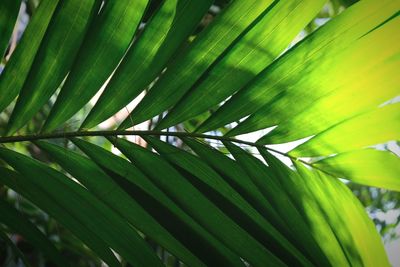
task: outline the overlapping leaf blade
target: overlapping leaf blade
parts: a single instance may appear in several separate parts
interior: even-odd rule
[[[291,151],[290,154],[297,157],[302,156],[306,157],[313,156],[325,156],[343,152],[349,151],[387,142],[393,140],[400,140],[400,103],[385,106],[355,117],[334,126],[318,134],[310,140]],[[369,133],[362,136],[361,133]]]
[[[195,221],[180,208],[162,191],[154,184],[140,171],[132,164],[125,160],[99,147],[84,141],[77,139],[73,139],[73,142],[110,175],[130,196],[134,198],[161,224],[165,227],[190,250],[201,258],[206,264],[211,265],[215,264],[219,265],[242,266],[238,261],[237,256],[223,245],[205,230]]]
[[[184,210],[202,225],[225,245],[238,255],[254,266],[262,266],[267,262],[274,266],[284,266],[284,263],[277,258],[239,226],[200,192],[187,178],[182,175],[162,158],[151,152],[139,146],[122,139],[116,139],[113,144],[120,150],[151,179],[155,183]],[[160,172],[163,173],[160,177]]]
[[[268,11],[270,6],[275,2],[271,0],[259,0],[237,1],[235,0],[214,20],[212,24],[196,37],[192,44],[169,65],[167,71],[134,110],[131,117],[126,119],[118,128],[123,129],[128,128],[133,123],[139,123],[151,118],[169,108],[181,98],[200,77],[227,48],[253,23],[264,13]]]
[[[107,244],[91,229],[86,226],[84,220],[86,216],[83,214],[80,215],[73,211],[69,212],[71,208],[77,208],[62,202],[63,198],[59,194],[55,197],[51,195],[49,191],[56,190],[49,183],[44,189],[39,186],[33,181],[23,174],[17,173],[5,168],[0,168],[0,182],[22,195],[40,207],[51,216],[55,218],[66,227],[91,249],[104,261],[109,265],[115,267],[120,266],[119,262],[112,253]],[[61,189],[63,193],[66,189]],[[70,195],[64,199],[71,197]]]
[[[148,0],[126,0],[124,1],[107,1],[91,24],[66,81],[62,88],[42,130],[48,132],[53,130],[72,116],[89,101],[100,88],[116,67],[119,61],[120,61],[133,38],[147,5]]]
[[[273,117],[280,121],[277,128],[258,142],[260,143],[283,142],[300,138],[323,131],[331,126],[354,116],[374,109],[383,103],[399,95],[399,81],[397,73],[399,66],[398,60],[400,53],[399,47],[393,45],[398,35],[400,23],[400,18],[397,16],[367,35],[362,37],[348,50],[337,54],[335,63],[328,70],[330,78],[319,86],[326,88],[334,88],[321,95],[312,89],[313,94],[306,93],[298,95],[288,95],[272,104],[270,108],[264,108],[258,111],[242,124],[244,128],[252,124],[253,118],[257,120],[268,112]],[[292,107],[293,97],[305,99],[301,103]],[[332,83],[335,77],[340,77],[341,84]],[[351,101],[355,96],[362,96],[356,101]],[[385,115],[382,114],[381,120],[386,120]],[[294,127],[299,130],[293,132]],[[244,126],[247,122],[251,123]]]
[[[111,249],[131,264],[142,266],[162,266],[161,262],[138,234],[145,234],[189,266],[242,266],[248,263],[255,266],[388,266],[384,250],[372,223],[359,203],[344,184],[330,176],[349,179],[364,184],[399,190],[399,158],[387,152],[370,149],[354,150],[399,138],[398,104],[380,105],[398,94],[399,47],[395,45],[399,37],[399,2],[366,0],[356,4],[272,62],[318,10],[323,1],[246,1],[234,0],[193,42],[187,39],[210,5],[212,1],[164,0],[139,34],[135,33],[147,1],[118,1],[106,1],[99,14],[101,1],[42,1],[36,14],[0,78],[0,112],[4,109],[23,88],[6,131],[10,135],[23,126],[50,97],[70,71],[60,95],[43,131],[51,132],[76,113],[101,86],[123,57],[100,99],[80,128],[92,128],[122,108],[145,89],[151,89],[144,99],[119,128],[125,128],[158,115],[178,103],[156,129],[165,128],[194,116],[217,104],[240,89],[221,109],[200,127],[198,131],[207,131],[251,115],[228,134],[232,136],[276,125],[276,129],[256,143],[237,141],[256,146],[268,165],[233,144],[231,138],[217,137],[232,154],[236,161],[190,137],[209,137],[188,133],[176,133],[198,156],[148,136],[165,134],[157,131],[142,131],[143,137],[159,154],[117,138],[108,138],[129,158],[130,162],[88,142],[78,139],[71,139],[89,158],[41,141],[36,143],[80,183],[45,165],[8,149],[0,148],[0,157],[17,171],[0,167],[0,182],[26,197],[66,227],[110,266],[120,266]],[[337,155],[309,164],[322,171],[310,170],[295,161],[296,171],[288,168],[258,145],[289,141],[311,135],[316,136],[291,152],[290,157]],[[45,138],[93,135],[115,136],[132,132],[99,132],[49,133],[15,140],[35,140]],[[135,41],[123,56],[133,36]],[[58,44],[67,37],[68,43]]]
[[[73,0],[69,1],[61,1],[50,23],[32,64],[35,68],[31,68],[22,88],[12,114],[10,117],[6,132],[9,135],[14,133],[23,126],[27,121],[33,117],[36,113],[50,98],[64,79],[70,68],[77,53],[92,17],[96,15],[99,5],[99,1],[92,0],[86,1]]]
[[[290,1],[279,1],[250,29],[233,46],[222,58],[219,62],[208,71],[204,78],[201,78],[197,84],[185,95],[176,104],[173,109],[169,111],[167,115],[157,126],[159,130],[176,124],[206,111],[221,102],[241,88],[274,60],[288,45],[294,38],[316,14],[321,8],[325,1],[314,1],[292,0]]]
[[[316,162],[313,165],[336,176],[348,179],[354,182],[371,186],[386,188],[391,190],[400,191],[400,158],[388,151],[380,151],[373,149],[365,149],[361,150],[357,150],[339,154]]]
[[[346,185],[338,180],[328,176],[321,172],[317,171],[310,171],[300,164],[295,162],[296,167],[302,177],[305,184],[313,193],[316,199],[320,205],[327,217],[328,222],[332,225],[337,234],[337,237],[344,247],[345,251],[351,250],[356,252],[359,256],[362,262],[362,266],[389,266],[388,259],[384,252],[384,247],[372,221],[368,216],[363,207]],[[351,248],[351,243],[347,243],[351,238],[356,246]],[[353,255],[347,256],[351,259],[358,255]],[[336,200],[332,204],[332,199]]]
[[[21,3],[20,1],[12,0],[3,0],[0,4],[0,58],[3,58],[6,49],[9,43],[15,24],[17,20],[19,10]]]
[[[161,72],[165,67],[166,64],[196,26],[212,2],[210,1],[171,0],[173,1],[164,1],[160,8],[147,23],[143,33],[140,37],[132,46],[116,71],[109,83],[91,111],[81,126],[81,128],[90,128],[105,120],[124,107],[145,89]]]
[[[135,230],[119,215],[93,195],[81,186],[66,176],[45,165],[13,151],[2,148],[0,151],[0,157],[15,168],[19,172],[23,175],[30,176],[33,172],[36,176],[29,183],[23,182],[32,185],[43,192],[62,206],[73,216],[83,223],[86,231],[86,233],[79,232],[79,237],[95,234],[101,241],[97,244],[93,244],[93,236],[91,237],[89,245],[97,252],[98,251],[104,254],[108,247],[100,247],[105,243],[123,256],[129,263],[139,266],[163,266],[161,262]],[[73,228],[70,230],[77,230],[77,228]],[[111,261],[115,267],[115,262]]]
[[[378,1],[368,0],[359,2],[349,8],[298,44],[262,72],[249,84],[236,94],[205,122],[199,127],[198,131],[203,132],[217,128],[253,113],[264,107],[268,107],[272,103],[281,99],[286,100],[288,95],[293,94],[297,96],[306,94],[298,103],[301,111],[302,103],[308,103],[307,96],[312,100],[318,95],[327,93],[343,82],[341,78],[336,76],[334,80],[329,80],[328,86],[319,86],[319,83],[329,76],[329,71],[335,62],[336,54],[350,47],[362,37],[367,34],[398,13],[400,7],[397,1]],[[271,115],[272,125],[276,124],[280,121],[274,121],[275,117]],[[258,124],[257,130],[268,125],[264,124],[261,128]],[[398,49],[395,45],[390,50]],[[296,110],[295,104],[292,110]],[[302,133],[296,129],[294,131]]]
[[[290,169],[264,149],[258,148],[258,150],[268,164],[268,169],[278,180],[283,189],[288,195],[309,227],[310,231],[317,242],[329,259],[333,266],[358,266],[362,265],[362,259],[355,248],[351,232],[346,230],[345,222],[341,221],[340,216],[337,216],[337,211],[333,212],[331,207],[322,207],[316,195],[321,193],[323,200],[325,200],[323,191],[315,189],[311,189],[315,179],[309,175],[305,177],[299,175]],[[330,221],[330,217],[326,214],[333,215],[332,218],[338,218],[333,222]],[[312,181],[303,182],[303,179],[308,179]]]
[[[227,157],[219,151],[190,138],[183,138],[184,142],[211,167],[217,171],[222,177],[258,211],[262,215],[277,228],[280,232],[284,233],[286,237],[293,242],[294,241],[283,220],[279,216],[276,211],[266,197],[262,194],[260,190],[253,182],[243,169],[233,160]]]
[[[190,266],[202,266],[203,264],[188,251],[173,237],[162,227],[135,201],[126,194],[118,185],[90,160],[78,154],[46,142],[37,142],[38,146],[49,154],[53,159],[91,191],[95,195],[121,216],[143,233],[161,245],[169,249],[168,250]]]
[[[244,229],[273,253],[281,258],[280,259],[290,265],[310,265],[311,263],[306,259],[267,221],[253,208],[221,177],[210,167],[197,157],[154,138],[144,137],[147,142],[172,164],[179,167],[187,173],[186,177],[191,176],[190,180],[205,196],[211,200],[222,210],[223,210]]]
[[[265,199],[275,206],[278,216],[284,219],[284,223],[292,233],[297,248],[317,266],[323,261],[325,265],[334,266],[338,263],[342,266],[353,265],[373,266],[378,263],[382,266],[388,265],[386,258],[378,253],[382,249],[380,242],[373,234],[368,237],[371,243],[365,246],[359,240],[362,230],[354,230],[360,219],[352,219],[351,225],[338,217],[345,205],[345,200],[337,207],[331,201],[333,194],[342,194],[331,177],[319,178],[300,166],[300,174],[291,170],[261,148],[261,153],[269,163],[268,167],[243,150],[225,141],[225,145],[237,159],[237,164],[228,159],[235,166],[239,165],[246,172]],[[193,212],[192,207],[202,207],[192,201],[184,203],[180,200],[182,192],[195,197],[195,201],[204,196],[215,203],[219,200],[214,198],[211,193],[192,180],[195,176],[224,195],[225,180],[210,168],[206,162],[189,154],[155,139],[145,138],[154,146],[175,166],[176,172],[172,166],[160,163],[162,158],[147,150],[120,139],[112,140],[138,167],[142,169],[154,183],[167,193],[168,197],[149,183],[143,175],[126,161],[89,143],[77,139],[73,140],[96,161],[105,170],[108,175],[113,174],[114,181],[127,191],[128,186],[123,180],[137,181],[137,174],[142,177],[141,187],[155,198],[165,202],[166,207],[176,209],[170,198],[198,220],[202,221]],[[77,177],[91,190],[95,191],[97,196],[110,205],[123,216],[126,211],[115,206],[122,202],[131,207],[127,202],[130,198],[124,199],[124,193],[114,185],[110,178],[86,158],[48,143],[40,142],[39,146],[48,152],[67,170]],[[6,178],[2,177],[0,181],[36,200],[49,198],[64,203],[57,192],[57,185],[48,181],[44,184],[33,181],[18,189],[21,181],[15,185],[17,175],[6,174]],[[0,152],[2,158],[26,175],[29,170],[39,171],[43,175],[61,182],[59,173],[23,156],[2,148]],[[182,182],[177,182],[175,177],[182,175],[203,193],[199,195],[189,187],[182,191],[173,189],[182,187]],[[216,154],[220,152],[213,151],[196,142],[184,139],[204,155]],[[244,201],[231,190],[231,196],[224,196],[233,203],[237,203],[239,210]],[[259,221],[258,214],[248,207],[250,220]],[[366,252],[373,247],[377,248],[378,257],[369,257]],[[372,226],[363,214],[363,232]],[[155,178],[161,170],[164,175],[169,173],[174,175],[168,175],[171,180],[162,181],[166,177]],[[229,224],[223,223],[224,227],[220,229],[224,234],[231,233]],[[257,265],[266,262],[272,263],[268,257],[259,262],[252,260]],[[299,231],[294,223],[304,225],[306,231]],[[344,194],[346,201],[355,201],[353,196]],[[309,266],[314,264],[300,260],[300,266]],[[97,198],[85,197],[94,206]],[[243,226],[239,218],[230,215],[236,222]],[[210,224],[204,226],[215,235]],[[95,177],[100,179],[89,181],[85,177]],[[239,256],[247,253],[242,250],[237,250]],[[72,188],[79,185],[72,183],[67,187]],[[143,202],[139,202],[146,209],[150,208]],[[315,244],[310,248],[310,241],[314,239]],[[327,179],[323,185],[318,179]],[[272,250],[277,257],[281,252]],[[32,196],[32,192],[42,192],[40,196],[36,193]],[[83,219],[74,212],[79,221]],[[47,207],[55,204],[53,203],[43,205]],[[109,181],[104,184],[105,176]],[[184,223],[193,224],[184,219]],[[245,237],[241,242],[248,242]],[[116,173],[112,173],[115,165]],[[326,192],[327,188],[335,188]],[[121,200],[116,202],[112,198]],[[49,192],[50,188],[55,192]],[[79,194],[73,197],[79,198]],[[346,216],[352,216],[348,212]],[[33,191],[28,190],[33,187]]]
[[[21,89],[29,72],[40,44],[50,21],[53,14],[58,4],[59,0],[42,0],[26,29],[20,41],[12,55],[0,77],[0,112],[2,112],[12,101],[17,96]]]
[[[276,211],[286,224],[299,244],[301,244],[301,249],[305,255],[311,259],[314,264],[318,266],[322,265],[327,266],[332,266],[333,263],[328,259],[326,255],[318,244],[315,237],[310,233],[310,229],[302,216],[295,206],[293,200],[291,200],[287,192],[280,186],[279,177],[274,176],[261,161],[253,157],[247,152],[231,143],[225,142],[225,145],[236,159],[259,189],[274,207],[281,207]]]

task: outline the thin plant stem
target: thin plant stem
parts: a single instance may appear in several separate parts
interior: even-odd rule
[[[129,136],[133,135],[140,136],[167,136],[183,137],[215,140],[232,142],[249,146],[266,149],[284,156],[312,167],[331,176],[335,176],[325,171],[306,161],[302,160],[287,153],[282,152],[278,150],[267,147],[264,145],[253,142],[243,140],[230,137],[221,136],[189,132],[171,132],[148,130],[110,130],[106,131],[81,131],[65,132],[47,133],[23,135],[11,136],[6,136],[0,137],[0,144],[29,141],[34,141],[48,139],[68,138],[79,137],[100,137],[123,136]]]

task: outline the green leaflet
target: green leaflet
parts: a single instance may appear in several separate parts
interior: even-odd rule
[[[196,85],[181,98],[163,120],[157,125],[157,129],[162,129],[171,126],[202,113],[213,107],[241,88],[274,60],[288,45],[294,38],[320,10],[325,2],[324,0],[292,0],[288,1],[279,1],[235,44],[211,70],[208,70],[207,74],[201,81],[199,85]]]
[[[256,209],[286,237],[296,248],[301,250],[306,256],[307,252],[304,248],[304,239],[299,238],[297,234],[293,234],[292,229],[288,227],[286,223],[277,212],[277,210],[271,201],[269,195],[261,193],[262,188],[257,187],[252,180],[242,168],[234,161],[220,152],[205,145],[188,138],[184,138],[184,142],[200,156],[200,157],[221,174],[221,176],[229,182],[233,188],[237,191]]]
[[[400,158],[388,151],[380,151],[373,149],[364,149],[344,153],[315,162],[313,165],[338,177],[342,177],[350,180],[354,182],[371,186],[386,188],[390,190],[400,191],[400,181],[399,177],[400,169]]]
[[[170,234],[162,227],[133,199],[127,194],[108,176],[93,162],[87,158],[63,148],[46,142],[37,142],[36,144],[43,150],[47,152],[51,157],[55,161],[84,185],[90,191],[105,203],[128,222],[139,230],[175,255],[190,266],[202,266],[204,265],[197,259]]]
[[[68,196],[58,194],[55,196],[50,193],[59,191],[65,195],[65,190],[62,186],[61,188],[55,187],[51,184],[48,184],[43,187],[38,186],[37,182],[30,177],[17,173],[5,168],[0,168],[0,182],[6,185],[10,188],[19,193],[40,207],[46,212],[66,227],[99,256],[103,260],[109,265],[115,267],[120,266],[119,262],[112,253],[105,241],[104,241],[91,229],[87,227],[82,219],[92,220],[92,218],[86,218],[85,212],[83,214],[81,208],[74,210],[76,207],[80,207],[80,205],[74,207],[73,204],[69,204],[68,198],[72,195],[66,195]],[[53,179],[53,177],[46,176],[48,178]],[[31,169],[31,171],[29,175],[33,174]],[[69,212],[71,208],[73,211]]]
[[[130,263],[137,266],[163,266],[161,262],[144,241],[130,225],[126,221],[84,188],[66,176],[39,162],[17,153],[3,148],[0,148],[0,157],[4,160],[24,176],[29,176],[34,175],[30,182],[22,181],[28,185],[31,185],[43,191],[62,206],[64,209],[87,227],[89,233],[95,233],[102,240],[112,248]],[[81,231],[78,235],[80,239],[82,235]],[[97,243],[95,249],[99,249]],[[75,228],[68,228],[72,231]],[[100,245],[105,243],[100,242]],[[104,253],[104,250],[100,252]]]
[[[21,3],[21,1],[15,0],[2,0],[0,3],[0,59],[2,59],[5,53],[11,37],[18,15]]]
[[[267,263],[272,266],[285,266],[285,264],[275,257],[258,242],[219,209],[208,199],[192,184],[188,178],[183,176],[162,158],[146,149],[122,139],[116,139],[114,145],[122,152],[158,186],[184,210],[224,244],[227,247],[254,266],[265,266]]]
[[[121,0],[117,1],[107,1],[101,12],[93,21],[84,40],[66,81],[62,88],[52,109],[42,129],[43,133],[51,131],[71,117],[88,102],[104,83],[115,68],[123,56],[136,31],[137,26],[140,22],[148,2],[147,0]]]
[[[7,136],[13,134],[35,115],[38,110],[47,102],[65,77],[74,59],[92,17],[96,14],[99,1],[91,0],[87,1],[73,0],[62,1],[58,7],[51,21],[38,51],[32,64],[35,68],[31,68],[19,95],[18,99],[8,123],[6,132]]]
[[[196,1],[186,0],[171,0],[163,2],[160,8],[153,16],[147,24],[143,32],[129,50],[108,84],[97,102],[81,126],[82,129],[91,128],[110,117],[127,105],[131,101],[156,78],[179,47],[193,30],[206,12],[211,4],[211,0]]]
[[[267,221],[243,198],[216,172],[199,158],[189,153],[168,144],[157,139],[143,136],[146,141],[168,161],[172,164],[181,168],[187,177],[191,177],[190,181],[205,195],[216,205],[241,226],[245,230],[275,255],[277,256],[288,265],[297,265],[306,266],[312,264],[307,260]]]
[[[218,241],[182,210],[144,175],[132,164],[104,149],[79,139],[73,139],[72,141],[105,171],[121,187],[133,198],[137,201],[161,224],[167,229],[190,250],[209,266],[214,264],[220,266],[243,266],[235,255]]]
[[[48,152],[63,169],[59,171],[35,160],[1,147],[0,155],[15,171],[0,166],[0,183],[21,194],[72,232],[65,244],[113,267],[128,264],[138,266],[160,266],[168,260],[160,260],[141,237],[142,233],[190,266],[388,266],[381,241],[365,211],[338,177],[398,191],[399,158],[389,153],[364,148],[379,143],[399,139],[399,104],[381,105],[399,94],[399,83],[400,1],[368,0],[360,1],[278,58],[291,39],[322,5],[322,0],[230,0],[227,8],[215,18],[213,23],[197,36],[188,38],[213,1],[168,0],[152,2],[160,8],[143,20],[144,31],[135,32],[148,0],[88,0],[42,0],[38,10],[0,78],[0,113],[23,88],[5,134],[13,134],[30,120],[46,101],[52,102],[57,86],[62,90],[40,135],[31,134],[29,126],[19,135],[0,137],[0,143],[16,142],[16,151],[21,140],[38,140],[57,137],[68,138],[90,158],[39,140],[38,145]],[[193,117],[231,97],[219,111],[197,130],[204,131],[250,115],[223,138],[186,132],[168,133],[153,131],[85,131],[111,116],[144,91],[150,91],[132,114],[120,125],[121,129],[159,114],[157,130]],[[291,152],[290,158],[325,155],[321,160],[309,164],[316,169],[309,170],[297,162],[293,171],[256,144],[227,137],[277,125],[276,129],[257,142],[263,144],[282,142],[310,136],[315,137]],[[142,148],[121,139],[109,138],[132,162],[73,136],[143,135],[150,147]],[[78,132],[52,132],[81,109],[105,81],[105,90]],[[151,137],[171,135],[182,140],[197,156]],[[196,137],[226,142],[221,152],[232,151],[228,156],[196,141]],[[236,146],[236,142],[257,147],[267,164]],[[3,207],[9,217],[0,217],[8,225],[26,229],[14,216],[15,211]],[[205,118],[197,117],[190,122],[195,129]],[[35,128],[42,123],[35,116]],[[169,107],[166,118],[158,123]],[[68,171],[77,181],[64,174]]]
[[[355,245],[355,249],[359,255],[362,261],[361,266],[366,266],[370,267],[379,266],[390,266],[380,237],[375,228],[373,223],[366,213],[364,208],[345,184],[338,180],[325,175],[321,172],[317,171],[310,171],[300,164],[295,162],[296,167],[305,182],[313,192],[324,213],[327,217],[327,219],[332,226],[343,246],[352,246],[346,239],[350,241],[349,236],[350,234]],[[346,247],[345,250],[354,249],[351,247]]]
[[[199,127],[198,132],[204,132],[214,129],[253,113],[280,98],[284,98],[292,92],[304,92],[312,96],[314,93],[313,88],[318,88],[323,93],[326,88],[318,86],[334,63],[337,54],[349,47],[355,42],[396,14],[400,7],[400,1],[382,1],[366,0],[357,3],[350,7],[298,44],[259,74],[254,80],[230,99],[205,122]],[[342,80],[337,77],[331,82],[333,87],[341,84]],[[301,102],[296,98],[296,103]]]
[[[333,266],[362,266],[362,261],[353,243],[351,232],[348,232],[346,227],[338,215],[337,211],[331,208],[322,208],[320,204],[321,200],[317,199],[317,194],[322,194],[323,198],[327,199],[326,195],[321,188],[317,188],[313,183],[315,179],[309,175],[304,178],[297,173],[290,169],[276,158],[264,149],[258,147],[258,150],[269,166],[268,169],[281,185],[283,189],[287,194],[296,207],[299,212],[306,222],[312,235]],[[328,214],[337,219],[332,224],[329,219]]]
[[[270,222],[293,243],[295,243],[286,225],[269,201],[261,192],[242,168],[233,160],[226,156],[221,152],[206,145],[189,138],[183,138],[183,141],[210,166],[214,169],[239,193],[262,215]]]
[[[131,114],[131,118],[127,118],[119,127],[119,129],[125,129],[131,126],[132,122],[136,124],[147,120],[171,107],[175,103],[191,88],[200,77],[232,44],[246,29],[264,13],[268,11],[268,7],[275,1],[271,0],[248,0],[246,1],[234,0],[230,4],[221,14],[216,17],[212,24],[196,37],[192,44],[183,52],[179,54],[175,60],[169,66],[166,72],[138,105]]]
[[[66,260],[54,246],[41,231],[22,214],[4,200],[0,199],[0,222],[4,224],[11,229],[21,235],[38,248],[56,265],[62,267],[69,266]]]
[[[249,154],[249,153],[233,144],[225,141],[224,144],[232,154],[240,166],[242,166],[245,171],[263,194],[271,203],[273,207],[279,207],[277,211],[279,215],[284,221],[299,245],[298,248],[317,266],[333,266],[323,251],[310,231],[309,227],[288,194],[279,182],[279,177],[277,177],[259,160]]]
[[[330,128],[320,133],[308,141],[302,144],[288,153],[293,156],[299,157],[320,156],[324,156],[362,148],[368,146],[384,143],[388,141],[400,139],[400,103],[390,104],[385,106],[349,119]]]
[[[34,16],[31,19],[20,41],[0,76],[0,112],[2,112],[12,101],[19,93],[28,74],[35,56],[46,30],[52,16],[58,4],[59,0],[41,0]]]
[[[327,69],[327,73],[320,75],[327,77],[320,81],[317,87],[309,92],[298,92],[294,94],[288,94],[253,114],[235,130],[253,128],[257,129],[261,126],[272,126],[272,120],[267,118],[275,118],[278,127],[257,142],[261,143],[282,142],[293,140],[315,134],[345,119],[374,108],[399,94],[399,79],[397,74],[399,67],[398,61],[400,54],[400,49],[392,43],[400,41],[400,17],[397,16],[377,29],[355,42],[351,48],[337,54],[333,63]],[[340,77],[341,82],[335,83],[335,77]],[[299,99],[303,101],[296,101],[296,105],[293,105],[294,99]],[[258,124],[263,121],[271,123],[265,124]],[[355,96],[363,96],[358,98],[354,101]],[[324,88],[321,92],[318,88]]]

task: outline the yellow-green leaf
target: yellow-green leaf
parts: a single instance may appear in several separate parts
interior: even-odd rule
[[[325,2],[324,0],[289,0],[285,1],[278,1],[271,5],[270,10],[266,13],[256,22],[254,26],[245,33],[222,58],[218,63],[209,70],[206,75],[199,80],[196,85],[187,92],[175,105],[173,109],[169,111],[166,117],[157,125],[157,129],[163,129],[195,116],[213,107],[222,101],[242,87],[259,73],[273,61],[289,44],[299,32],[303,29],[322,7]]]
[[[203,125],[199,127],[198,131],[203,132],[211,130],[242,118],[272,104],[276,101],[290,99],[293,106],[298,105],[303,108],[302,103],[308,103],[307,98],[316,101],[315,96],[323,96],[342,84],[353,72],[351,68],[343,79],[330,72],[331,68],[343,71],[347,64],[335,66],[336,57],[356,44],[362,42],[363,36],[368,37],[369,33],[374,33],[374,29],[379,29],[381,25],[386,26],[385,22],[395,17],[400,7],[400,1],[383,1],[367,0],[358,2],[341,13],[287,52],[262,72],[245,87],[238,92],[210,117]],[[368,61],[369,55],[361,51],[348,63],[357,65],[363,63],[356,60],[359,59]],[[375,50],[381,48],[374,43],[369,43]],[[398,46],[392,46],[388,52],[398,50]],[[279,122],[274,120],[274,116],[270,116],[273,126]],[[393,44],[392,39],[381,42]],[[299,133],[303,132],[291,127],[292,131]],[[299,97],[286,98],[292,94]],[[377,63],[372,60],[370,64]],[[254,130],[260,129],[259,125]]]
[[[324,156],[362,148],[373,145],[384,143],[388,141],[400,139],[400,103],[388,105],[360,115],[345,121],[336,125],[317,135],[308,141],[292,150],[290,154],[297,157]]]
[[[273,0],[234,0],[215,18],[211,25],[198,35],[190,46],[184,51],[179,54],[168,67],[166,72],[140,103],[132,112],[131,118],[127,118],[118,128],[123,129],[128,128],[132,123],[139,123],[151,118],[170,107],[182,96],[211,65],[225,50],[230,48],[231,44],[253,23],[264,13],[268,11],[268,7],[273,4]]]
[[[364,149],[344,153],[321,160],[313,164],[315,166],[338,177],[348,179],[354,182],[371,186],[385,188],[391,190],[400,191],[400,158],[388,151],[380,151],[373,149]]]

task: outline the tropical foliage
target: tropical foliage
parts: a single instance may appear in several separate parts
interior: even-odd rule
[[[21,2],[14,0],[1,0],[0,5],[0,49],[5,67],[0,76],[0,110],[5,121],[0,130],[0,237],[28,267],[32,263],[10,237],[16,232],[42,253],[48,265],[67,266],[79,264],[68,255],[91,259],[93,264],[100,264],[100,260],[111,266],[390,266],[380,236],[361,204],[340,177],[358,184],[400,191],[400,158],[388,150],[378,150],[377,145],[399,140],[400,126],[399,104],[394,100],[399,94],[400,42],[400,0],[365,0],[355,3],[300,41],[299,35],[323,8],[325,0],[236,0],[219,2],[215,16],[208,13],[213,0],[175,0],[155,1],[141,0],[41,0],[14,51],[9,44]],[[23,199],[19,202],[46,216],[46,229],[10,200],[14,194]],[[122,113],[133,100],[136,104],[120,124],[104,129],[103,122]],[[285,153],[270,145],[301,140],[301,145]],[[257,140],[244,139],[242,134],[259,131],[264,135]],[[54,231],[71,233],[67,239],[53,238]],[[150,123],[148,131],[134,128],[144,122]],[[140,137],[140,142],[129,142],[128,136]],[[289,158],[290,164],[282,164],[281,157]]]

